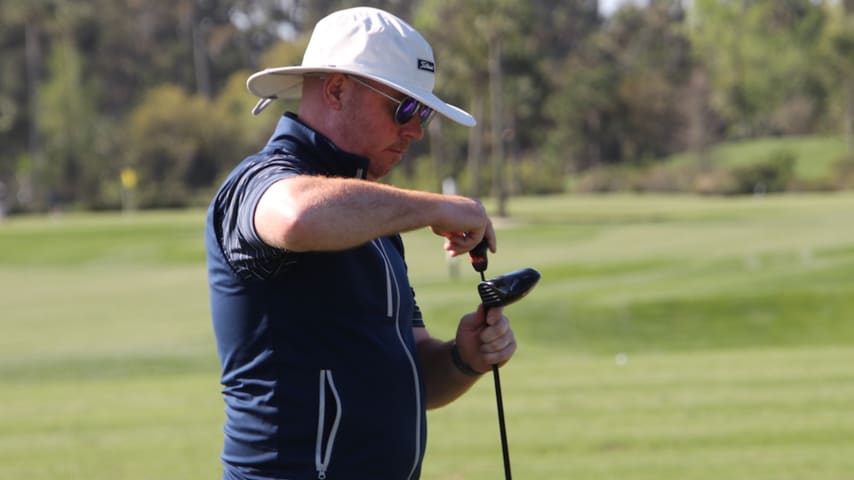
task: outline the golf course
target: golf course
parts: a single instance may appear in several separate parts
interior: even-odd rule
[[[733,197],[674,195],[569,195],[510,199],[508,218],[496,219],[499,252],[491,256],[487,278],[530,266],[543,273],[539,284],[525,299],[506,308],[520,345],[515,358],[500,371],[514,478],[520,479],[635,480],[848,480],[854,471],[854,192]],[[123,213],[71,213],[0,220],[0,479],[150,480],[219,478],[224,404],[220,395],[219,366],[210,322],[203,239],[204,210]],[[429,437],[422,478],[432,480],[492,480],[504,478],[492,380],[487,375],[467,395],[446,408],[429,412]],[[464,259],[447,260],[440,239],[425,229],[404,234],[410,278],[432,335],[449,339],[460,316],[478,306],[478,276]]]

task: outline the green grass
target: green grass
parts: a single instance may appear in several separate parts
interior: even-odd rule
[[[750,165],[766,160],[777,152],[789,152],[793,154],[796,160],[794,173],[798,178],[806,180],[817,180],[826,179],[832,175],[834,163],[848,153],[845,139],[841,136],[788,136],[783,137],[723,143],[712,148],[710,154],[712,161],[722,166],[735,167]],[[695,155],[683,153],[672,156],[671,162],[677,165],[696,161]]]
[[[532,265],[544,274],[540,286],[523,301],[507,309],[522,347],[502,374],[514,472],[517,478],[568,479],[847,479],[854,470],[854,369],[854,221],[854,193],[842,194],[732,198],[637,196],[523,198],[511,201],[512,219],[499,221],[499,253],[490,257],[490,275]],[[179,479],[218,478],[223,415],[217,364],[209,317],[202,236],[204,211],[74,216],[12,219],[0,223],[0,413],[0,479]],[[491,380],[485,378],[466,396],[447,408],[430,412],[430,437],[423,478],[444,480],[502,478],[501,459]],[[447,262],[438,239],[425,230],[406,234],[408,262],[419,300],[433,335],[450,337],[459,316],[475,306],[477,275],[464,263]]]

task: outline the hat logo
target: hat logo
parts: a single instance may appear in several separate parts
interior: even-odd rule
[[[435,66],[434,62],[428,60],[422,59],[418,59],[418,63],[417,67],[419,70],[426,71],[433,73],[435,73]]]

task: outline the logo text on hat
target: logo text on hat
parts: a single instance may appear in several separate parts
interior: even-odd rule
[[[418,63],[417,67],[419,70],[426,71],[433,73],[435,73],[435,66],[434,62],[428,60],[422,59],[418,59]]]

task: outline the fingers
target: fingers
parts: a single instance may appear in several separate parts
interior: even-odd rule
[[[488,247],[491,252],[496,253],[497,244],[495,230],[485,208],[479,201],[461,196],[441,196],[442,208],[438,210],[440,214],[435,220],[430,223],[430,227],[435,234],[445,238],[445,249],[454,257],[470,251],[483,239],[487,240]]]
[[[500,307],[489,311],[487,315],[487,322],[488,326],[480,333],[480,338],[481,344],[479,348],[483,361],[489,365],[497,364],[502,365],[513,356],[516,350],[516,343],[514,333],[510,326],[509,319],[502,314]]]
[[[464,315],[460,320],[458,327],[459,332],[466,337],[477,338],[480,331],[484,328],[486,321],[485,308],[481,304],[477,311]]]
[[[489,249],[492,253],[497,253],[497,237],[493,225],[491,221],[489,221],[486,229],[484,233],[484,238],[486,238]]]
[[[457,343],[465,360],[478,371],[487,371],[494,365],[504,365],[515,353],[517,346],[514,333],[510,325],[509,319],[503,315],[503,309],[499,308],[485,309],[481,304],[477,312],[464,316],[458,329]]]
[[[512,333],[510,326],[509,319],[503,315],[503,310],[500,306],[487,310],[485,322],[486,321],[487,327],[480,333],[480,340],[484,343],[489,343],[497,340],[502,337]]]
[[[458,233],[446,234],[444,249],[453,257],[466,253],[476,246],[478,243],[473,241],[473,236],[466,234]]]
[[[464,233],[449,233],[445,234],[445,242],[444,249],[453,257],[469,252],[473,249],[480,243],[482,239],[486,239],[489,250],[494,254],[497,250],[497,239],[495,231],[491,221],[488,221],[484,231],[475,231]]]

